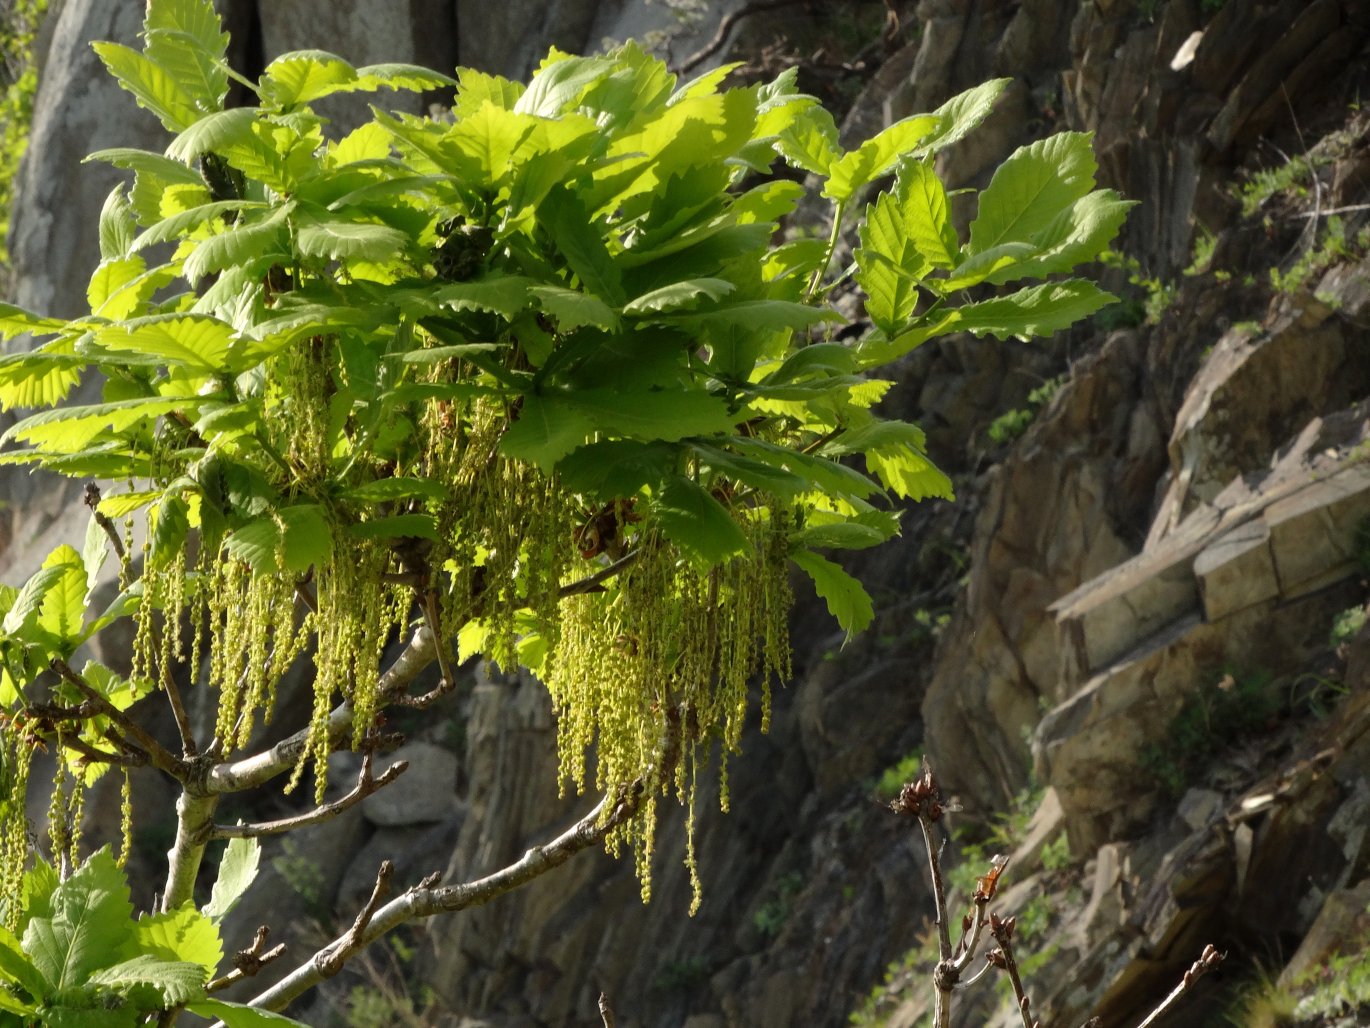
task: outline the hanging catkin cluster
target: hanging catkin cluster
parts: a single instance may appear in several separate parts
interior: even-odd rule
[[[390,554],[382,545],[353,543],[348,548],[335,547],[335,558],[317,572],[317,610],[314,615],[317,633],[312,713],[306,750],[286,790],[292,789],[302,776],[305,759],[312,759],[315,767],[315,800],[322,803],[326,782],[327,759],[331,745],[328,729],[329,714],[340,696],[352,703],[354,747],[374,722],[379,706],[380,656],[393,630],[403,626],[409,607],[409,597],[384,582]]]
[[[267,724],[273,714],[277,682],[306,644],[313,620],[298,609],[293,576],[282,573],[254,573],[247,564],[223,556],[210,567],[206,611],[211,642],[209,681],[221,694],[215,736],[225,754],[246,747],[258,716]]]
[[[719,740],[723,770],[721,804],[727,808],[726,760],[739,746],[748,707],[749,683],[758,670],[763,672],[760,686],[763,723],[769,720],[769,678],[789,675],[788,613],[791,601],[784,556],[786,524],[763,507],[742,513],[752,551],[704,572],[664,538],[647,529],[636,541],[637,557],[612,591],[574,596],[565,601],[544,672],[558,715],[558,737],[562,782],[583,790],[587,781],[586,754],[594,747],[596,788],[612,788],[641,780],[645,791],[644,817],[625,825],[611,842],[633,846],[645,897],[650,886],[647,874],[655,825],[656,797],[672,789],[689,808],[692,826],[698,766],[708,759],[710,741]],[[688,860],[694,878],[692,827]]]

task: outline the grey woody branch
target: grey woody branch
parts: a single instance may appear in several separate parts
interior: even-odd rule
[[[396,780],[409,766],[407,761],[399,761],[391,765],[378,778],[372,775],[373,754],[366,751],[356,786],[346,795],[335,801],[321,805],[303,814],[266,822],[231,825],[215,825],[210,834],[212,839],[255,838],[283,833],[329,820]]]
[[[365,909],[352,927],[275,985],[250,1001],[252,1006],[276,1011],[333,974],[355,953],[406,922],[481,905],[519,887],[569,860],[572,856],[599,843],[609,831],[632,817],[638,809],[642,790],[636,787],[619,797],[605,815],[610,798],[605,796],[592,810],[551,842],[530,848],[519,860],[481,879],[458,885],[437,885],[435,875],[374,910]]]
[[[258,786],[294,768],[304,752],[308,741],[308,729],[302,729],[264,751],[236,761],[219,763],[208,769],[203,786],[206,792],[214,794],[233,793]],[[426,625],[414,631],[409,642],[388,670],[382,675],[379,686],[385,702],[393,702],[403,695],[409,684],[435,660],[437,651],[433,635]],[[339,741],[352,729],[353,711],[350,702],[343,702],[329,714],[328,733],[331,740]]]

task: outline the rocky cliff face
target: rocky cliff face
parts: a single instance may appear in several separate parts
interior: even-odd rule
[[[978,182],[1019,143],[1065,127],[1095,132],[1103,182],[1140,201],[1120,245],[1125,265],[1107,272],[1132,304],[1118,323],[1032,347],[948,340],[909,355],[889,402],[926,426],[937,460],[957,477],[958,503],[910,511],[902,540],[854,564],[882,608],[876,626],[849,646],[813,603],[796,612],[796,681],[777,697],[771,735],[750,734],[732,768],[732,814],[703,813],[697,841],[706,904],[690,920],[680,817],[663,825],[653,905],[641,907],[630,868],[601,856],[584,858],[489,907],[428,926],[404,971],[432,989],[426,997],[389,996],[425,1023],[513,1026],[598,1024],[597,994],[611,997],[621,1025],[843,1024],[854,1010],[865,1023],[916,1024],[927,1011],[928,883],[911,833],[876,798],[881,772],[922,748],[965,808],[954,822],[962,843],[1015,851],[1000,909],[1020,915],[1034,1003],[1045,1024],[1129,1023],[1166,992],[1207,940],[1232,952],[1226,980],[1205,985],[1178,1024],[1212,1021],[1257,960],[1294,983],[1365,938],[1370,865],[1370,640],[1348,629],[1366,594],[1370,473],[1369,136],[1358,100],[1370,93],[1370,5],[1360,0],[923,0],[916,4],[801,4],[746,22],[738,56],[761,68],[799,49],[810,88],[838,98],[861,84],[844,131],[860,137],[993,75],[1014,81],[987,128],[947,157],[944,172],[959,185]],[[472,878],[504,864],[566,823],[586,804],[555,795],[552,716],[537,682],[480,675],[441,720],[405,725],[436,803],[363,808],[275,858],[267,883],[236,917],[244,945],[257,921],[352,916],[381,857],[403,855],[399,875]],[[244,67],[286,49],[317,45],[363,61],[392,58],[524,74],[549,42],[574,50],[648,31],[674,33],[674,54],[694,52],[729,5],[682,24],[692,5],[612,3],[354,5],[228,2]],[[78,306],[95,246],[90,236],[108,181],[78,157],[96,145],[158,145],[156,127],[97,73],[84,40],[131,37],[139,19],[113,0],[66,0],[53,33],[14,239],[20,302],[62,312]],[[7,580],[85,527],[68,494],[4,478],[13,513],[0,558]],[[302,1016],[322,1025],[394,980],[383,964],[324,992]],[[984,988],[957,1013],[960,1024],[1016,1023]],[[986,427],[1004,411],[1042,409],[1016,442],[991,443]]]

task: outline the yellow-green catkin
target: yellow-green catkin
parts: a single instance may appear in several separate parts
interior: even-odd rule
[[[298,485],[308,491],[326,481],[329,469],[329,403],[333,388],[329,349],[337,345],[336,339],[329,337],[311,337],[302,344],[293,348],[274,363],[279,379],[279,394],[286,409],[283,417],[273,419],[273,442],[284,454]]]
[[[129,771],[126,766],[122,771],[120,819],[120,842],[117,863],[120,868],[125,867],[132,849],[133,841],[132,829],[133,825],[132,785]]]
[[[84,816],[85,788],[81,774],[75,774],[72,778],[66,814],[69,825],[69,848],[68,853],[70,865],[74,868],[80,865],[80,848]]]
[[[84,788],[80,774],[71,774],[59,734],[55,750],[56,764],[48,813],[48,834],[54,862],[74,869],[79,863],[79,851],[81,839],[81,823],[84,811]]]
[[[25,803],[33,748],[26,741],[22,725],[10,720],[0,730],[0,765],[3,769],[4,795],[0,799],[0,907],[4,912],[4,926],[13,932],[18,930],[22,907],[22,882],[29,851],[29,837]]]

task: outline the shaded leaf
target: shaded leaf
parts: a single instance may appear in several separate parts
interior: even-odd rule
[[[565,334],[588,325],[610,331],[616,330],[620,322],[618,314],[598,297],[575,290],[553,285],[535,285],[528,291],[537,298],[540,307],[555,320],[560,331]]]
[[[350,221],[340,218],[326,218],[301,212],[294,242],[304,255],[339,260],[352,259],[382,261],[396,256],[409,243],[409,236],[398,229],[379,224]]]
[[[1079,278],[1058,282],[1050,282],[1022,289],[1006,296],[966,305],[958,310],[955,325],[957,330],[969,331],[977,335],[989,334],[1001,339],[1046,336],[1067,327],[1116,301],[1116,297],[1100,289],[1091,282]]]
[[[432,515],[416,513],[381,517],[349,525],[347,531],[356,538],[374,539],[379,538],[420,538],[438,541],[437,521]]]
[[[179,1005],[202,995],[207,971],[200,964],[186,961],[168,961],[148,953],[141,953],[131,959],[94,971],[87,980],[90,985],[104,986],[125,993],[131,986],[142,985],[155,989],[160,996],[164,1005],[169,1007]]]
[[[301,504],[281,508],[258,517],[232,532],[224,543],[233,556],[248,563],[257,572],[286,571],[300,573],[312,566],[324,564],[332,553],[332,535],[321,507],[311,504]]]
[[[851,576],[838,565],[809,550],[799,549],[790,553],[791,558],[813,581],[818,594],[825,602],[830,612],[847,634],[848,639],[866,628],[874,618],[873,603],[860,582]]]
[[[732,557],[749,551],[750,545],[746,536],[726,508],[706,490],[683,476],[675,475],[668,478],[653,505],[653,516],[667,536],[683,549],[710,566]]]
[[[400,499],[420,498],[442,501],[448,497],[449,491],[447,487],[433,479],[400,477],[393,477],[374,481],[350,488],[341,494],[343,498],[367,503],[388,501]]]
[[[719,300],[736,290],[736,284],[726,280],[706,277],[676,282],[641,295],[623,307],[624,315],[636,315],[686,309],[697,306],[702,299]]]

